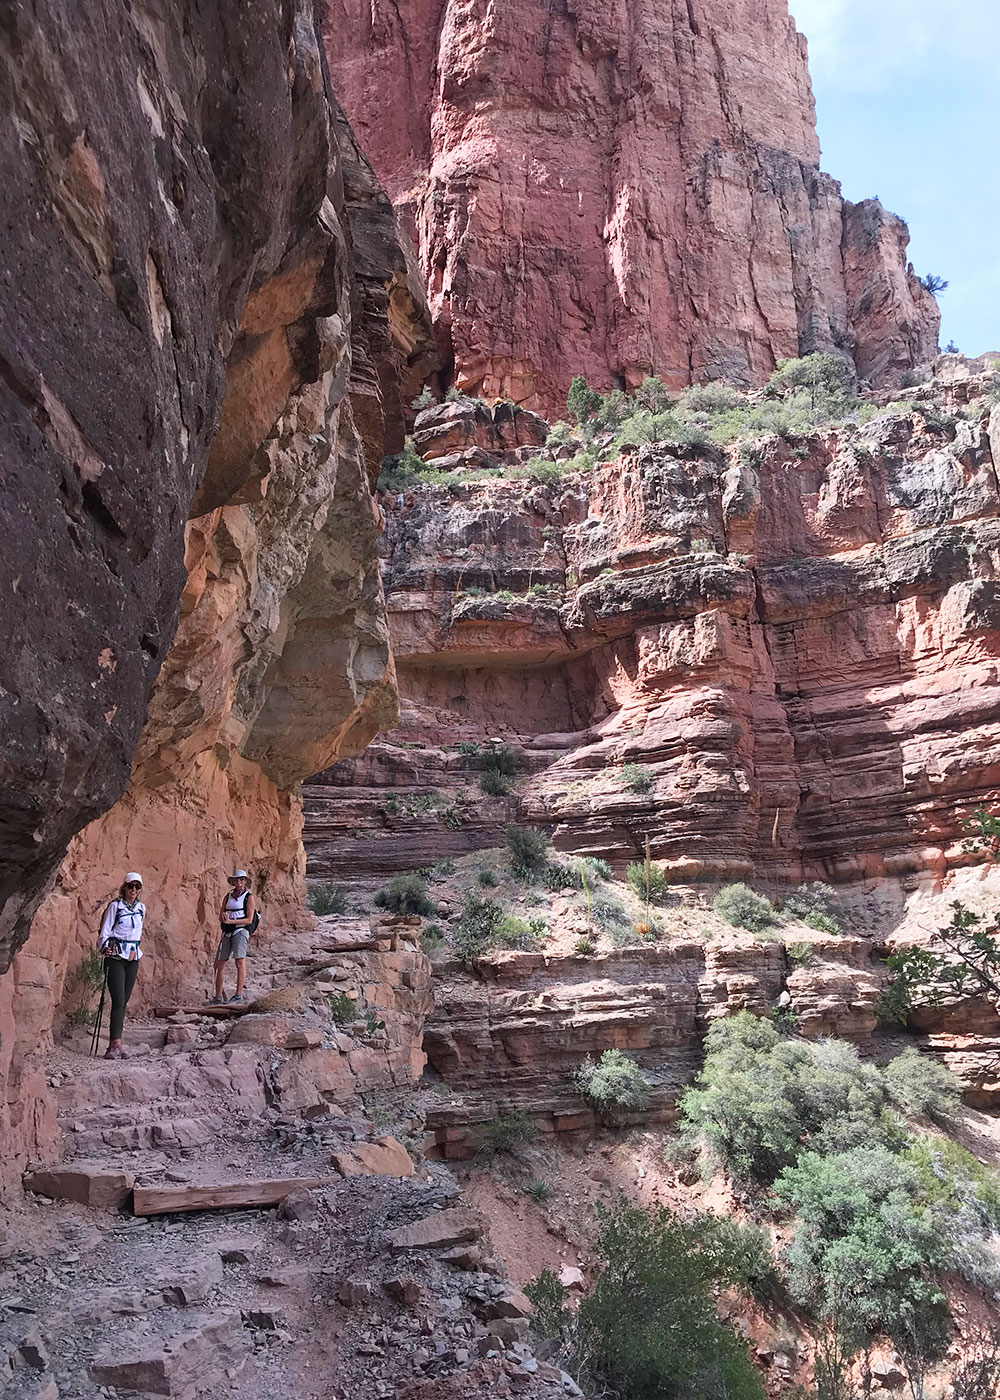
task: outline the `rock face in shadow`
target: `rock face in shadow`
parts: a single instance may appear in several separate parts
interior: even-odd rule
[[[546,827],[559,849],[602,856],[620,867],[650,850],[676,881],[939,879],[975,858],[963,849],[962,816],[996,801],[998,785],[1000,507],[993,453],[997,422],[980,377],[929,390],[923,408],[886,410],[862,427],[845,427],[790,443],[773,437],[744,452],[645,447],[552,486],[505,480],[412,488],[392,511],[383,545],[392,637],[402,699],[402,727],[353,763],[338,764],[307,788],[308,842],[316,873],[351,878],[359,836],[376,848],[380,871],[421,866],[492,843],[514,817]],[[494,738],[512,745],[521,773],[510,798],[486,798],[477,787],[483,751]],[[622,779],[626,763],[640,766],[637,787]]]
[[[435,354],[421,294],[399,242],[393,213],[331,98],[311,0],[181,7],[164,19],[137,5],[92,4],[70,24],[60,6],[8,6],[0,27],[0,147],[9,230],[0,254],[0,444],[7,476],[0,536],[3,597],[0,710],[5,740],[0,786],[0,969],[6,970],[71,844],[61,876],[34,922],[30,945],[0,984],[0,1175],[52,1138],[39,1061],[67,970],[93,941],[96,917],[128,867],[143,871],[151,942],[139,999],[186,984],[208,953],[226,865],[250,867],[276,926],[297,905],[303,869],[297,782],[343,753],[357,752],[397,711],[376,547],[381,518],[368,484],[384,445],[401,437],[404,399]]]
[[[327,51],[336,88],[368,154],[419,248],[445,368],[462,388],[489,397],[506,395],[542,412],[561,412],[571,375],[582,372],[596,387],[633,386],[654,372],[676,387],[714,377],[752,385],[767,377],[777,358],[837,348],[853,355],[863,376],[894,385],[901,370],[937,353],[938,308],[905,261],[906,227],[872,200],[855,207],[842,200],[839,183],[821,171],[805,40],[797,33],[785,0],[643,0],[551,6],[532,0],[484,9],[454,0],[326,0]]]

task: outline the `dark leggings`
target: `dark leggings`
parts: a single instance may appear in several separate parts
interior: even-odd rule
[[[138,969],[138,961],[128,961],[110,956],[106,961],[106,979],[111,1001],[110,1026],[109,1035],[111,1040],[116,1040],[121,1038],[125,1009],[134,987]]]

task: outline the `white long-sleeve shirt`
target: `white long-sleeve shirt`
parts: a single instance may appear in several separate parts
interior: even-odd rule
[[[141,900],[130,906],[122,898],[115,898],[109,905],[104,915],[99,934],[98,947],[103,950],[111,939],[117,939],[121,949],[120,957],[128,961],[137,961],[143,956],[140,944],[146,909]]]

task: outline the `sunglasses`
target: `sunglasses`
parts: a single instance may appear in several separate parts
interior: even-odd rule
[[[131,889],[132,888],[139,889],[143,888],[140,882],[126,882],[125,888]]]

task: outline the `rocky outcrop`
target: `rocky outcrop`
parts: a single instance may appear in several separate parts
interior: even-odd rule
[[[0,819],[6,837],[0,870],[0,968],[6,969],[73,838],[59,881],[35,920],[30,946],[0,987],[0,1127],[5,1163],[52,1142],[39,1059],[66,974],[92,940],[96,917],[128,866],[145,874],[149,945],[136,1005],[199,980],[210,954],[212,917],[227,864],[251,867],[274,926],[298,906],[303,874],[297,782],[342,753],[357,752],[397,711],[378,565],[379,513],[368,488],[384,446],[402,441],[403,405],[434,356],[421,293],[396,234],[395,216],[330,98],[311,0],[265,4],[252,15],[234,4],[153,21],[141,7],[92,6],[70,34],[57,7],[12,7],[0,34],[5,188],[11,211],[0,334],[3,452],[11,475],[2,536],[6,632],[0,671],[5,747]]]
[[[314,871],[351,878],[357,839],[376,831],[379,869],[427,863],[490,843],[514,815],[548,828],[557,847],[621,862],[638,858],[648,835],[653,856],[678,880],[937,879],[977,858],[963,847],[962,817],[996,801],[1000,781],[997,601],[1000,525],[990,412],[983,377],[928,391],[923,408],[885,410],[862,427],[845,427],[792,443],[776,438],[726,452],[649,446],[553,487],[507,480],[413,488],[390,518],[384,546],[391,629],[402,696],[402,727],[355,762],[337,765],[307,789]],[[519,754],[520,776],[512,798],[485,798],[478,790],[479,749],[495,737],[509,742]],[[624,763],[639,764],[649,781],[637,791],[621,780]]]
[[[581,1064],[611,1048],[625,1050],[640,1066],[650,1087],[650,1106],[636,1121],[673,1121],[677,1098],[699,1067],[704,1026],[713,1018],[743,1010],[765,1016],[782,994],[803,1035],[837,1034],[866,1042],[876,1026],[872,1009],[883,982],[871,943],[857,938],[817,940],[806,968],[791,964],[781,943],[736,932],[706,941],[670,937],[666,943],[616,949],[596,956],[509,953],[484,960],[475,979],[456,966],[443,967],[424,1041],[430,1065],[446,1083],[449,1092],[430,1104],[426,1117],[440,1155],[450,1159],[468,1156],[482,1144],[482,1126],[513,1108],[529,1113],[543,1131],[559,1133],[593,1129],[596,1120],[576,1081]]]
[[[862,375],[895,384],[900,369],[929,360],[937,351],[938,308],[905,262],[906,227],[872,200],[854,207],[842,199],[838,183],[821,172],[805,43],[789,17],[787,0],[731,6],[715,0],[545,6],[535,0],[482,11],[454,0],[326,0],[327,53],[348,115],[420,251],[447,381],[486,397],[505,396],[542,411],[560,411],[574,372],[601,388],[632,386],[653,372],[675,387],[712,377],[759,384],[780,357],[836,348],[853,355]]]

